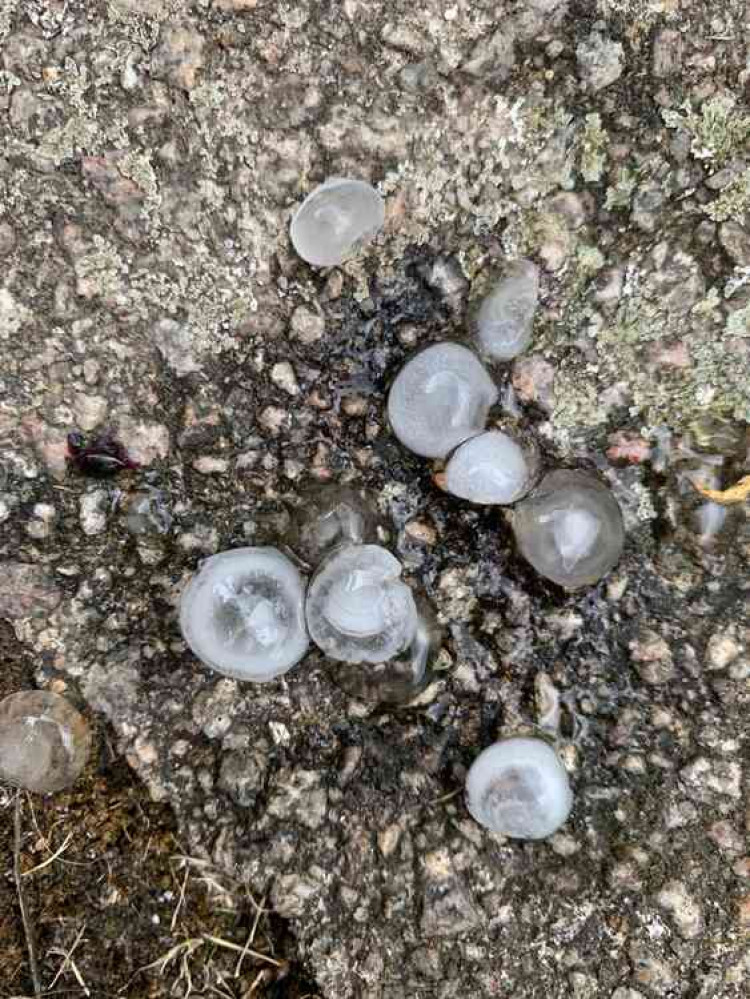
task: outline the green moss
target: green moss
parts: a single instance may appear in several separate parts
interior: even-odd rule
[[[733,219],[741,221],[746,212],[750,209],[750,170],[746,170],[732,181],[713,202],[708,205],[705,210],[707,215],[714,221],[721,222]]]

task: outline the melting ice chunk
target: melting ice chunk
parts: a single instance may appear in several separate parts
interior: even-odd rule
[[[499,431],[486,431],[460,445],[449,460],[445,470],[445,489],[454,495],[478,504],[508,504],[514,502],[527,492],[530,484],[530,468],[522,449],[512,438]]]
[[[471,314],[471,324],[484,353],[496,360],[509,360],[523,352],[531,341],[534,314],[538,305],[539,285],[539,270],[530,260],[518,260],[511,265],[504,276]]]
[[[290,236],[296,252],[311,265],[322,267],[338,265],[372,239],[383,226],[385,219],[384,201],[374,187],[359,179],[331,178],[311,192],[296,211],[290,226]]]
[[[457,343],[444,342],[426,348],[406,363],[393,382],[388,399],[388,416],[395,435],[409,450],[424,457],[444,457],[460,443],[483,430],[490,407],[498,400],[497,389],[483,365],[471,351]]]
[[[180,623],[185,640],[199,659],[218,671],[238,679],[259,682],[272,679],[288,671],[303,657],[308,647],[308,638],[304,620],[304,582],[293,563],[276,549],[247,547],[224,552],[207,559],[186,588],[181,602]]]
[[[559,470],[545,476],[538,488],[518,505],[513,514],[513,529],[520,552],[540,574],[569,590],[597,582],[618,562],[624,542],[624,532],[621,511],[610,490],[591,475],[575,471]]]
[[[470,768],[466,783],[466,798],[468,810],[476,821],[492,831],[512,838],[541,839],[552,835],[568,818],[573,801],[567,774],[554,750],[542,739],[516,737],[499,741],[483,751]]]
[[[57,791],[70,786],[77,778],[85,766],[90,747],[90,731],[84,718],[60,695],[44,691],[24,691],[6,697],[0,704],[0,780],[35,792],[46,793]]]
[[[308,490],[300,498],[300,504],[294,515],[289,543],[299,555],[311,564],[317,564],[325,554],[341,544],[362,544],[374,539],[376,535],[376,516],[373,503],[363,491],[329,484]]]
[[[337,549],[320,567],[309,588],[306,609],[307,622],[312,640],[332,659],[350,663],[379,663],[389,661],[404,651],[412,641],[417,627],[417,610],[411,590],[400,578],[401,564],[388,550],[375,545],[353,545]]]

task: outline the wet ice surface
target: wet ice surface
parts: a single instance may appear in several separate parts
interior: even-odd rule
[[[443,342],[427,348],[406,363],[393,382],[388,399],[388,416],[395,435],[406,448],[423,457],[444,457],[456,446],[484,429],[489,410],[498,398],[497,388],[479,359],[467,348],[452,342]]]
[[[404,651],[385,663],[347,663],[337,662],[332,667],[330,673],[332,679],[351,696],[361,699],[391,704],[406,703],[420,693],[433,677],[431,665],[441,646],[443,636],[434,611],[423,597],[416,597],[418,618],[413,638]]]
[[[376,516],[373,503],[363,490],[356,490],[335,485],[324,485],[301,494],[300,504],[294,515],[291,535],[289,543],[296,553],[312,565],[317,565],[325,554],[341,544],[362,544],[376,539]]]
[[[417,610],[411,590],[400,578],[401,566],[397,558],[385,549],[375,545],[344,546],[332,553],[319,569],[310,585],[306,606],[306,615],[311,638],[330,658],[349,663],[378,663],[390,660],[404,652],[412,641],[417,627]]]
[[[180,621],[185,640],[199,659],[218,671],[238,679],[258,682],[272,679],[288,671],[303,657],[308,647],[308,638],[304,620],[304,583],[297,569],[288,558],[274,548],[240,548],[208,558],[187,586],[181,602]]]
[[[538,303],[539,289],[539,269],[529,260],[519,260],[510,265],[506,273],[474,311],[471,324],[483,352],[495,360],[510,360],[524,351],[529,344],[532,336],[533,320]]]
[[[571,589],[595,583],[614,567],[621,555],[624,539],[622,516],[619,507],[610,490],[591,475],[581,472],[560,470],[547,475],[533,493],[519,504],[513,515],[513,530],[521,553],[540,574],[566,588]]]
[[[56,694],[40,691],[24,691],[9,696],[0,703],[0,781],[42,793],[54,792],[70,786],[77,778],[85,766],[90,746],[90,733],[86,721],[65,699]]]
[[[507,504],[515,502],[528,491],[530,480],[530,469],[521,447],[509,436],[499,431],[486,431],[460,445],[451,457],[445,469],[445,488],[455,496],[479,504]]]
[[[540,839],[550,836],[568,819],[573,801],[567,774],[554,750],[541,739],[517,737],[500,741],[484,750],[470,768],[466,783],[467,807],[474,818],[490,830],[513,838]]]
[[[290,226],[290,236],[296,252],[311,265],[323,267],[339,265],[373,238],[382,227],[385,220],[385,209],[383,199],[371,185],[358,179],[331,178],[311,192],[296,211]]]

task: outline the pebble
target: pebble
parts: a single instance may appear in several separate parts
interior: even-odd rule
[[[201,456],[193,461],[192,465],[195,470],[204,475],[217,475],[226,473],[229,468],[230,462],[226,459],[209,456]]]
[[[44,567],[32,564],[10,561],[0,563],[0,577],[3,581],[3,585],[0,589],[0,617],[11,621],[27,617],[45,617],[58,606],[62,598],[62,594],[52,578]]]
[[[103,533],[107,525],[108,492],[104,489],[96,489],[81,496],[79,504],[80,512],[79,517],[82,529],[87,536],[93,536]]]
[[[275,363],[271,371],[271,379],[275,385],[291,396],[295,396],[299,394],[299,387],[294,369],[289,361]]]
[[[624,50],[622,45],[595,31],[578,44],[576,51],[579,72],[583,85],[592,92],[597,92],[611,85],[621,76],[624,66]]]
[[[179,377],[183,377],[201,369],[193,354],[193,337],[189,327],[170,319],[162,319],[155,324],[152,330],[152,338],[159,352],[167,364]]]
[[[639,632],[637,637],[629,643],[631,659],[635,664],[640,677],[647,683],[657,685],[665,683],[674,677],[675,672],[671,650],[664,638],[651,629],[642,628]]]
[[[694,939],[702,934],[704,925],[702,909],[699,902],[689,893],[685,885],[680,881],[672,880],[663,887],[657,897],[658,904],[671,915],[681,936],[686,939]]]
[[[151,72],[155,77],[163,79],[184,90],[190,90],[195,86],[198,72],[202,69],[204,62],[203,54],[205,42],[201,34],[187,27],[175,26],[162,29],[161,39],[152,57],[151,64]]]
[[[325,323],[323,316],[304,306],[298,306],[293,313],[290,322],[290,329],[293,337],[306,345],[310,345],[321,339],[325,331]]]
[[[76,396],[74,403],[74,411],[76,423],[79,429],[83,431],[92,431],[104,421],[110,407],[108,400],[100,396],[81,393]]]

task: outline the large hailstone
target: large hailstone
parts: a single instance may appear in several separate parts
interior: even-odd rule
[[[624,529],[621,511],[611,491],[591,475],[576,471],[559,470],[546,475],[537,489],[514,509],[512,524],[516,540],[521,553],[541,575],[569,590],[595,583],[613,568],[621,554],[624,542]]]
[[[460,445],[450,458],[444,472],[444,488],[453,495],[477,504],[511,504],[521,498],[530,488],[532,473],[530,463],[522,448],[508,435],[499,431],[493,430],[479,434]]]
[[[313,190],[297,209],[291,221],[290,236],[296,252],[305,260],[314,266],[325,267],[339,265],[369,242],[383,226],[385,219],[385,206],[380,194],[369,184],[358,179],[331,178]]]
[[[568,818],[573,801],[567,774],[555,751],[544,741],[534,738],[515,737],[498,742],[483,751],[470,767],[466,783],[466,800],[468,809],[475,820],[493,832],[519,839],[543,839],[553,834]]]
[[[471,325],[484,353],[495,360],[504,361],[514,358],[527,348],[531,340],[534,315],[538,305],[539,289],[539,269],[530,260],[519,260],[510,265],[501,279],[472,312]]]
[[[268,547],[246,547],[220,553],[207,559],[185,589],[180,606],[180,625],[185,640],[200,660],[217,671],[240,680],[263,682],[284,674],[300,661],[307,651],[309,643],[304,617],[304,581],[293,563],[278,550]]]
[[[385,663],[403,653],[413,641],[418,624],[418,614],[412,591],[401,579],[402,564],[388,550],[376,545],[353,545],[342,547],[333,552],[318,570],[310,585],[306,605],[307,623],[312,641],[332,659],[350,663]]]
[[[83,717],[62,696],[46,691],[24,691],[7,696],[0,704],[0,783],[8,783],[34,792],[47,793],[61,790],[73,784],[83,770],[89,754],[91,739],[89,728]]]
[[[388,416],[395,435],[406,448],[423,457],[443,458],[459,444],[483,430],[491,407],[497,401],[498,391],[487,371],[473,352],[457,343],[443,342],[425,349],[405,364],[394,381],[388,397]]]
[[[433,678],[432,664],[441,647],[443,635],[434,611],[422,596],[416,598],[418,617],[416,628],[412,640],[402,653],[385,662],[377,663],[352,663],[336,662],[329,671],[335,683],[354,698],[390,704],[407,703],[415,698]]]

